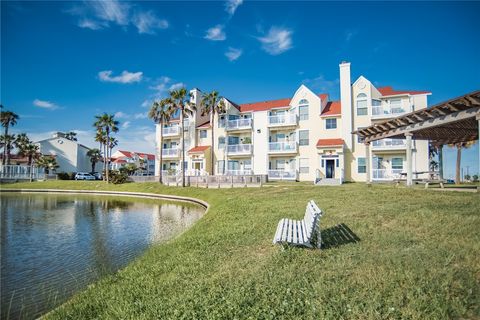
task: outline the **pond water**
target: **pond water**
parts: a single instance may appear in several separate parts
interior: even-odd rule
[[[115,272],[143,253],[151,244],[163,242],[177,235],[188,228],[205,213],[202,207],[185,203],[113,196],[30,194],[1,193],[1,319],[27,319],[36,318],[64,302],[76,292],[105,275]]]

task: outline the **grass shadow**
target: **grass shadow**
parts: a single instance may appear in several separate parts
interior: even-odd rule
[[[342,223],[335,226],[326,229],[321,231],[321,237],[322,241],[321,245],[321,249],[328,249],[333,248],[352,243],[356,243],[361,240],[346,224]]]

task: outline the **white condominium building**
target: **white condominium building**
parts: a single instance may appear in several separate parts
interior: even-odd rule
[[[224,114],[216,116],[213,124],[209,122],[209,117],[197,112],[195,116],[185,120],[185,167],[188,174],[242,175],[247,174],[267,175],[269,180],[319,181],[329,183],[340,183],[344,181],[366,181],[366,164],[371,164],[372,181],[390,181],[406,171],[406,145],[403,139],[386,139],[374,142],[370,148],[370,154],[366,154],[365,143],[351,133],[360,128],[406,113],[427,107],[428,91],[399,91],[389,87],[376,88],[369,80],[361,75],[352,85],[350,75],[350,63],[342,62],[340,66],[340,101],[330,101],[327,93],[317,94],[302,84],[290,98],[251,103],[237,104],[225,98],[226,109]],[[178,119],[173,119],[162,128],[157,124],[157,149],[156,174],[159,172],[159,148],[163,148],[163,170],[174,171],[180,169],[181,153],[181,137]],[[429,172],[428,141],[413,141],[413,173]],[[201,90],[193,89],[191,98],[198,106],[202,95]],[[214,136],[214,169],[211,165],[212,127]],[[163,142],[159,137],[163,129]]]

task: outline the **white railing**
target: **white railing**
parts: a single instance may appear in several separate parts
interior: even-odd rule
[[[268,170],[268,179],[271,180],[297,180],[298,176],[298,172],[294,170]]]
[[[43,168],[39,168],[31,166],[13,165],[0,165],[0,179],[34,179],[32,180],[41,179],[45,179],[45,173]]]
[[[280,115],[273,115],[268,117],[268,124],[271,126],[280,126],[291,125],[295,125],[298,123],[298,119],[297,115],[293,114],[284,114]]]
[[[179,126],[172,126],[170,127],[164,127],[162,128],[162,132],[164,136],[178,135],[180,133],[180,129]]]
[[[372,148],[388,148],[392,149],[397,148],[402,148],[406,146],[406,143],[404,139],[383,139],[381,140],[377,140],[372,142]]]
[[[171,157],[178,157],[179,155],[179,150],[181,149],[175,148],[165,148],[167,149],[162,149],[162,156],[166,158]]]
[[[397,116],[397,115],[405,113],[407,111],[402,107],[380,106],[372,106],[372,116],[376,117],[389,116]]]
[[[252,145],[250,144],[240,144],[236,145],[228,145],[227,148],[227,153],[228,155],[241,154],[251,154],[252,150]]]
[[[291,142],[270,142],[269,145],[269,152],[274,153],[293,152],[297,152],[297,143],[293,141]]]
[[[375,180],[391,180],[400,178],[400,175],[403,171],[403,169],[373,169],[372,172],[372,179]]]
[[[249,170],[248,169],[244,170],[228,170],[226,171],[226,175],[233,175],[237,176],[242,175],[253,175],[253,170]]]
[[[250,118],[243,118],[245,119],[228,120],[226,123],[226,129],[229,130],[249,129],[253,128],[252,127],[252,119]]]

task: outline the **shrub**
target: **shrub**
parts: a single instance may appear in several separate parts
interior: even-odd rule
[[[115,184],[121,184],[126,183],[128,179],[128,175],[124,172],[121,172],[116,170],[114,171],[110,171],[109,176],[110,174],[110,181]]]
[[[473,182],[478,182],[479,178],[479,176],[477,175],[473,175],[472,178]]]
[[[61,180],[74,180],[75,174],[76,173],[71,172],[69,173],[65,172],[61,172],[57,174],[58,179]]]

